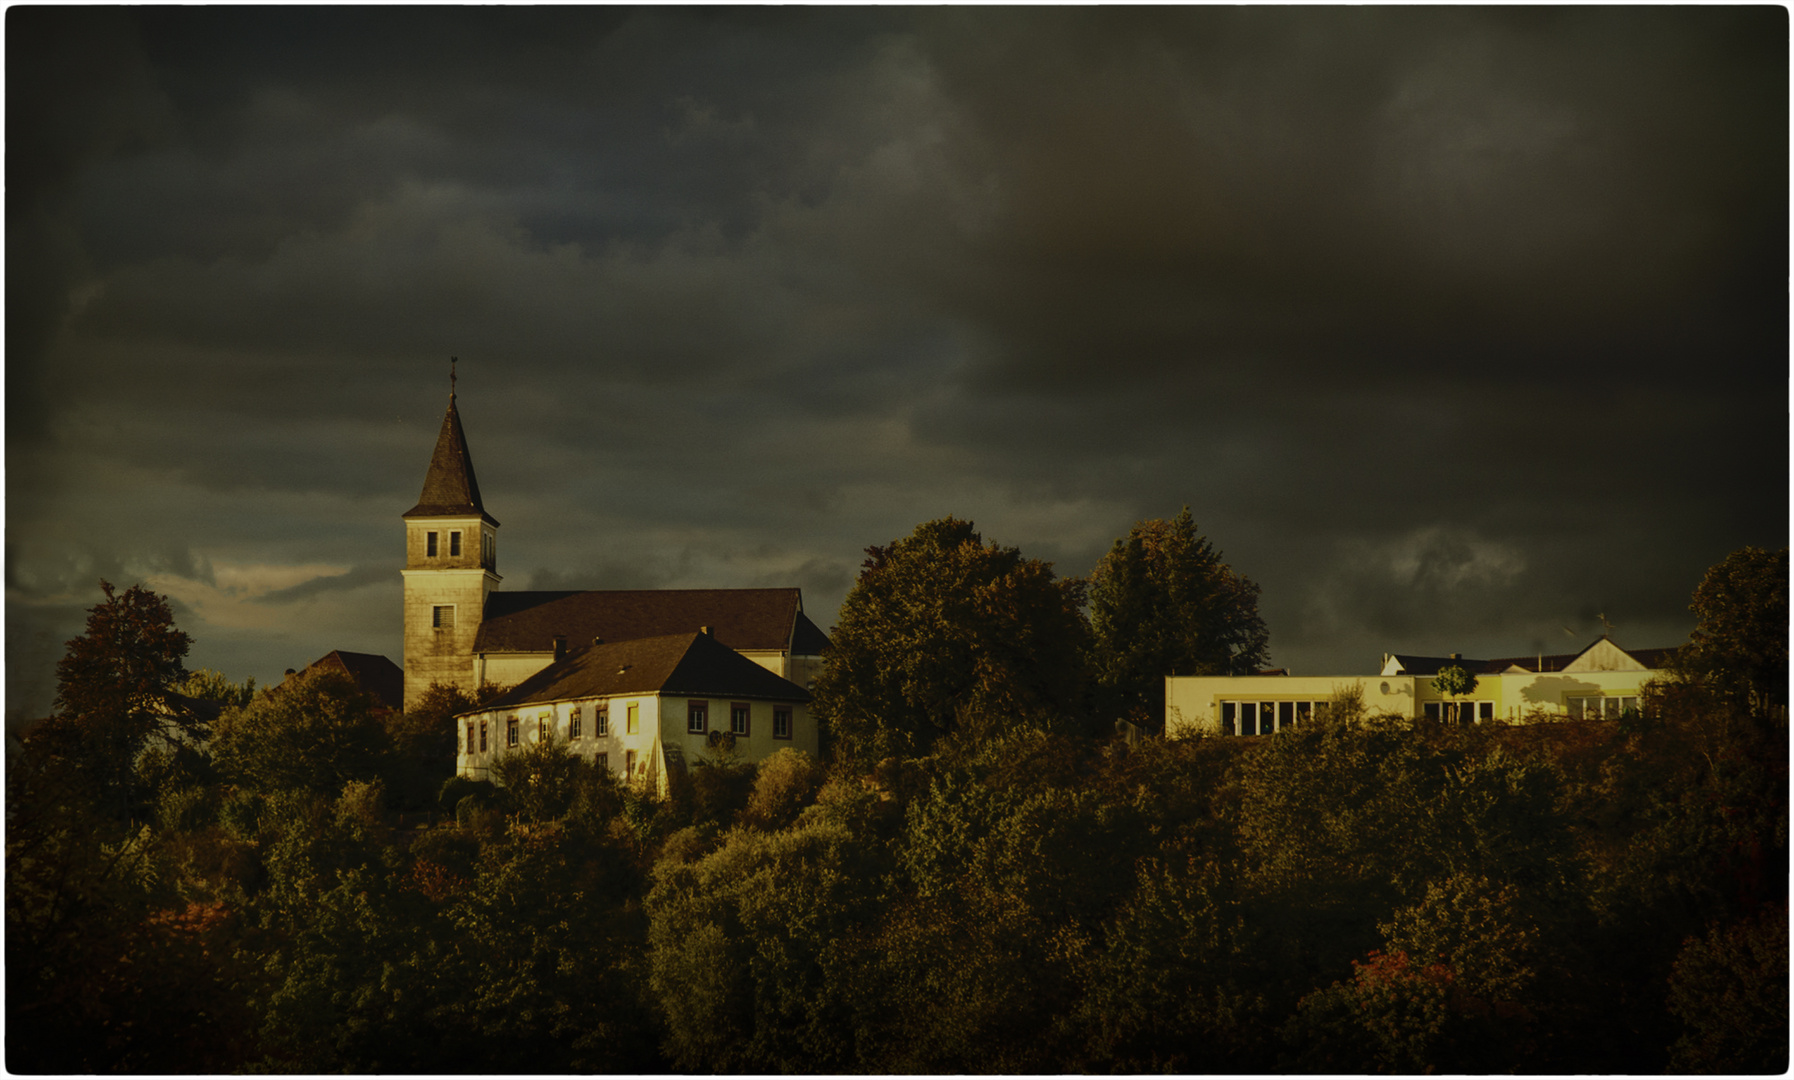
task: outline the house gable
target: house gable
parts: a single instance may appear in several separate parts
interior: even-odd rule
[[[1645,665],[1617,646],[1608,638],[1603,636],[1561,670],[1567,673],[1613,672],[1631,672],[1650,670]]]

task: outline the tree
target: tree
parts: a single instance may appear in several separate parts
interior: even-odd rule
[[[1735,552],[1708,571],[1693,594],[1690,609],[1698,619],[1688,647],[1690,666],[1714,679],[1722,690],[1743,698],[1753,712],[1761,712],[1772,703],[1785,705],[1788,674],[1788,548],[1773,552],[1751,546]]]
[[[68,641],[65,656],[57,663],[58,689],[55,715],[31,735],[32,752],[67,763],[81,774],[97,807],[122,816],[142,800],[135,767],[140,754],[156,739],[170,746],[201,744],[208,731],[202,717],[172,702],[168,694],[186,676],[183,663],[192,639],[175,627],[166,599],[135,584],[120,594],[105,580],[99,582],[106,600],[90,609],[85,634]]]
[[[922,524],[908,537],[871,549],[859,578],[846,599],[815,690],[815,711],[839,754],[862,760],[927,753],[938,738],[999,724],[1046,728],[1074,726],[1082,701],[1086,628],[1082,615],[1083,583],[1076,579],[1055,579],[1050,563],[1022,557],[1017,549],[984,543],[971,522],[948,518]]]
[[[1786,905],[1767,905],[1754,916],[1727,927],[1714,925],[1705,937],[1690,937],[1677,959],[1669,982],[1671,1010],[1687,1029],[1672,1047],[1672,1070],[1680,1072],[1717,1073],[1782,1073],[1788,1068],[1789,992],[1789,945]]]
[[[1160,723],[1164,713],[1164,678],[1169,675],[1249,675],[1268,663],[1268,631],[1257,609],[1259,587],[1224,563],[1210,541],[1199,534],[1187,506],[1175,519],[1141,521],[1101,559],[1092,575],[1089,592],[1095,676],[1122,714]]]
[[[1460,664],[1451,664],[1440,669],[1430,684],[1436,692],[1455,698],[1474,692],[1478,684],[1477,677]],[[1464,703],[1453,701],[1451,704],[1455,713],[1462,708]]]
[[[213,749],[222,773],[238,783],[263,790],[303,790],[334,799],[349,781],[374,779],[382,773],[391,751],[391,740],[381,720],[379,703],[345,673],[319,670],[261,691],[248,706],[228,711],[220,718]]]

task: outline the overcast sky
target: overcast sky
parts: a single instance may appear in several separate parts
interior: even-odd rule
[[[867,547],[949,514],[1081,576],[1133,521],[1191,511],[1231,565],[1260,584],[1274,662],[1305,674],[1370,673],[1384,651],[1488,655],[1579,649],[1608,617],[1622,646],[1675,645],[1691,628],[1686,601],[1705,568],[1742,545],[1784,546],[1788,529],[1788,15],[1782,8],[604,9],[9,9],[6,14],[6,599],[8,723],[47,711],[57,658],[106,579],[165,592],[195,644],[188,664],[266,682],[337,647],[401,658],[402,513],[415,503],[447,400],[448,356],[461,357],[458,399],[509,588],[800,585],[811,617],[830,626]]]

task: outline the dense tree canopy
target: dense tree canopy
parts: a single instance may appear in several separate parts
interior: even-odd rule
[[[1695,669],[1711,676],[1722,688],[1738,694],[1755,710],[1772,703],[1787,704],[1789,608],[1788,603],[1788,548],[1773,552],[1749,546],[1733,553],[1707,572],[1694,594],[1690,609],[1698,620],[1687,651]]]
[[[334,799],[349,781],[375,779],[388,766],[392,745],[377,701],[345,673],[319,670],[302,674],[258,693],[248,705],[226,712],[217,725],[214,752],[222,772],[237,783],[266,790],[301,789]]]
[[[948,518],[919,525],[910,536],[871,549],[857,582],[845,600],[816,687],[815,710],[838,754],[868,762],[888,755],[925,753],[940,737],[1015,724],[1045,730],[1080,726],[1086,630],[1082,614],[1083,582],[1056,578],[1049,563],[1023,558],[1017,549],[984,543],[971,522]]]
[[[1187,506],[1175,519],[1141,521],[1102,558],[1091,577],[1089,599],[1094,668],[1097,679],[1112,695],[1110,704],[1121,713],[1155,726],[1163,721],[1165,676],[1250,674],[1268,663],[1268,631],[1257,609],[1259,587],[1227,565],[1207,538],[1199,534]]]
[[[426,823],[390,810],[392,771],[375,768],[394,729],[349,686],[304,680],[261,694],[218,724],[219,768],[162,769],[149,817],[103,815],[87,795],[96,778],[29,740],[7,772],[7,1065],[34,1072],[811,1072],[935,1073],[1777,1072],[1787,1067],[1787,725],[1699,679],[1669,680],[1640,695],[1643,720],[1461,725],[1381,719],[1340,695],[1322,720],[1269,737],[1122,741],[1022,722],[933,736],[931,752],[872,729],[864,746],[910,749],[819,762],[789,750],[756,762],[723,755],[693,768],[662,802],[549,739],[500,760],[492,781],[457,778],[442,786],[444,815]],[[1027,564],[948,520],[925,542],[874,551],[875,568],[958,573],[966,591],[1051,597],[1062,589],[1039,572],[994,587]],[[871,573],[882,613],[962,609],[911,580],[889,588]],[[998,664],[974,677],[1029,678]]]

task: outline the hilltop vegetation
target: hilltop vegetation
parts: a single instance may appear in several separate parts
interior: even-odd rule
[[[1638,717],[1523,726],[1393,725],[1336,700],[1327,721],[1263,739],[1105,740],[1133,660],[1114,658],[1082,620],[1083,587],[949,519],[874,553],[847,609],[820,703],[836,726],[827,763],[788,750],[754,766],[723,757],[699,763],[667,803],[649,799],[550,742],[505,758],[496,783],[419,784],[417,760],[436,760],[430,721],[382,715],[348,682],[327,677],[250,698],[214,679],[221,716],[156,719],[155,689],[183,683],[186,642],[153,594],[109,592],[70,654],[129,662],[68,664],[60,715],[8,760],[8,1066],[15,1071],[698,1072],[1776,1072],[1787,1067],[1787,729],[1773,664],[1786,682],[1786,556],[1744,552],[1715,570],[1688,670],[1646,694]],[[1236,617],[1215,665],[1263,648],[1258,631]],[[1251,584],[1229,572],[1207,577],[1235,599]],[[1158,626],[1215,626],[1159,611]],[[1069,671],[1031,667],[1030,648]]]

